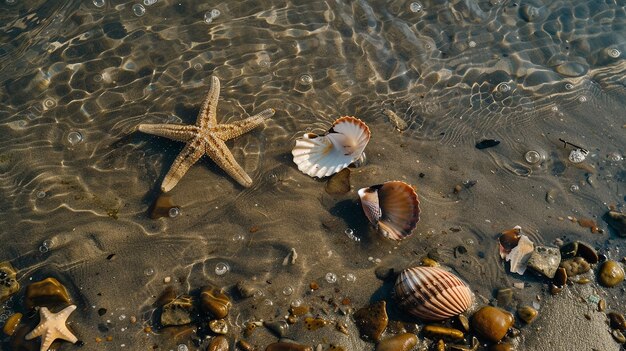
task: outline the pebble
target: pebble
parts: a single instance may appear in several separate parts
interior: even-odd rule
[[[530,324],[537,317],[538,313],[538,311],[534,308],[530,306],[523,306],[517,309],[517,314],[521,320],[523,320],[526,324]]]
[[[6,335],[10,336],[14,334],[21,320],[23,315],[20,313],[16,313],[12,315],[6,320],[6,321],[3,327],[3,331]]]
[[[626,320],[624,316],[622,314],[614,312],[609,312],[607,315],[609,318],[611,328],[616,329],[618,329],[622,331],[626,331]]]
[[[509,329],[513,324],[514,319],[512,314],[504,310],[490,306],[484,306],[475,313],[473,315],[471,319],[471,326],[476,333],[489,341],[496,342],[500,341],[506,334]]]
[[[615,230],[620,237],[626,237],[626,214],[621,212],[615,211],[609,211],[606,215],[608,224]]]
[[[426,325],[422,330],[423,334],[427,337],[435,340],[439,339],[450,340],[462,340],[464,337],[464,333],[458,329],[450,328],[439,325]]]
[[[5,301],[19,290],[20,286],[16,279],[16,271],[10,263],[5,261],[5,262],[0,263],[0,303]]]
[[[626,343],[626,338],[620,330],[615,329],[613,330],[612,330],[611,334],[615,340],[616,341],[621,344],[622,344]]]
[[[227,322],[223,319],[218,319],[214,320],[209,321],[209,329],[214,333],[223,335],[228,333],[228,326]]]
[[[304,321],[305,325],[308,330],[313,331],[324,327],[330,323],[328,320],[322,318],[307,317]]]
[[[613,287],[621,283],[624,279],[625,273],[623,268],[620,263],[613,260],[606,260],[600,268],[599,276],[599,280],[600,284],[606,287]]]
[[[239,281],[236,285],[236,287],[237,291],[242,298],[248,298],[253,297],[257,290],[256,288],[249,283],[245,281]]]
[[[411,351],[416,344],[418,340],[416,335],[411,333],[404,333],[386,339],[377,344],[375,351]]]
[[[231,302],[228,296],[219,289],[213,286],[207,286],[202,289],[200,294],[201,304],[200,303],[202,310],[206,313],[208,313],[215,318],[220,319],[225,318],[228,314],[231,306]]]
[[[163,305],[160,321],[163,326],[176,326],[185,325],[191,323],[191,313],[193,309],[193,305],[191,297],[186,295],[183,295]]]
[[[499,140],[491,139],[484,139],[476,144],[475,147],[480,150],[488,148],[497,146],[500,142]]]
[[[229,351],[229,344],[227,338],[223,336],[218,336],[214,338],[213,338],[209,344],[209,345],[206,350],[207,351]]]
[[[41,281],[30,284],[26,289],[26,293],[25,302],[28,309],[32,308],[36,306],[54,307],[58,305],[65,305],[70,303],[70,298],[66,289],[57,279],[50,277]]]
[[[599,257],[596,250],[588,244],[587,244],[583,242],[577,242],[577,247],[576,256],[578,256],[584,258],[588,263],[593,264],[598,263],[599,259]]]
[[[527,266],[548,278],[552,279],[554,276],[556,271],[559,266],[561,259],[561,257],[559,249],[555,247],[539,246],[535,246],[534,250],[530,256],[527,262]]]
[[[273,332],[274,334],[280,338],[284,337],[288,330],[289,326],[287,322],[280,320],[278,321],[264,321],[263,324],[266,328]]]
[[[239,340],[237,343],[237,345],[241,350],[246,351],[252,351],[255,349],[251,344],[244,340]]]
[[[272,344],[271,344],[266,347],[265,351],[313,351],[313,348],[310,346],[294,343],[288,342],[277,342]]]
[[[407,129],[409,125],[408,124],[405,120],[398,116],[394,111],[388,109],[384,109],[386,110],[383,110],[383,114],[385,115],[398,131],[403,131]]]
[[[567,274],[565,269],[566,268],[560,267],[556,270],[553,282],[557,287],[562,287],[566,284],[567,280]]]
[[[386,302],[384,301],[378,301],[371,305],[360,309],[355,312],[354,315],[355,322],[360,332],[361,339],[379,341],[381,336],[388,324],[388,317],[386,311]]]
[[[330,177],[325,186],[325,190],[328,194],[333,195],[341,195],[345,194],[349,192],[351,188],[350,181],[350,169],[346,168]]]
[[[507,307],[512,303],[513,297],[513,290],[510,288],[501,288],[503,289],[498,289],[496,296],[496,298],[498,306],[503,307]]]
[[[436,267],[440,266],[438,262],[427,257],[424,257],[420,262],[420,263],[422,266],[431,267]]]
[[[559,265],[566,270],[567,277],[571,277],[588,272],[591,268],[588,262],[584,258],[580,257],[575,257],[575,258],[564,260]]]

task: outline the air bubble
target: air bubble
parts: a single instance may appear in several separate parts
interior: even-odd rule
[[[44,191],[38,191],[36,195],[37,198],[42,199],[46,197],[46,192]]]
[[[143,1],[144,5],[149,6],[150,6],[158,2],[158,0],[145,0]]]
[[[83,137],[81,133],[77,131],[73,131],[67,134],[67,142],[68,140],[69,144],[73,146],[83,141]]]
[[[184,344],[179,344],[177,347],[177,351],[189,351],[188,346]]]
[[[283,294],[287,296],[292,295],[294,291],[292,287],[290,286],[286,286],[288,287],[285,287],[282,291]]]
[[[570,186],[570,191],[573,192],[577,192],[579,190],[579,186],[575,184],[574,184]]]
[[[44,107],[48,109],[52,108],[57,105],[56,104],[56,103],[53,99],[49,98],[47,99],[45,99],[43,105],[44,103]]]
[[[307,74],[304,74],[300,76],[299,81],[301,84],[306,85],[310,85],[313,83],[313,79],[311,75]]]
[[[177,207],[173,207],[168,210],[168,215],[170,218],[174,218],[180,215],[181,212],[179,208]]]
[[[534,150],[529,150],[531,151],[526,152],[524,156],[524,159],[530,164],[535,164],[541,161],[542,158],[540,153]]]
[[[273,301],[269,299],[266,299],[263,301],[264,305],[268,306],[272,306],[273,305]]]
[[[354,234],[354,230],[350,228],[348,228],[343,232],[348,236],[353,236]]]
[[[240,233],[241,234],[237,234],[233,235],[232,240],[232,241],[236,242],[240,242],[245,240],[245,235]]]
[[[578,100],[580,103],[584,103],[588,101],[588,100],[587,96],[583,95],[579,97]]]
[[[475,41],[469,41],[468,46],[471,48],[475,48],[477,44],[476,43]]]
[[[202,64],[198,63],[197,63],[193,65],[193,68],[198,71],[202,70]]]
[[[213,19],[211,12],[206,12],[204,15],[204,22],[208,24],[212,23]]]
[[[337,281],[337,277],[335,273],[330,272],[325,275],[325,280],[329,283],[336,283]]]
[[[623,160],[623,156],[618,152],[612,152],[607,155],[608,160],[612,161],[613,162],[619,162]]]
[[[497,85],[496,88],[497,91],[503,93],[509,92],[511,89],[511,87],[506,83],[501,83]]]
[[[304,302],[300,299],[295,299],[297,300],[293,300],[290,305],[292,306],[290,307],[300,307],[303,303]]]
[[[138,17],[140,17],[144,15],[146,11],[144,6],[140,4],[135,4],[132,6],[132,10],[134,14]]]
[[[230,271],[230,268],[228,264],[224,262],[220,262],[216,264],[215,269],[215,273],[219,276],[221,276],[225,274]]]
[[[412,2],[409,7],[410,11],[416,13],[420,12],[423,10],[423,6],[421,3],[417,2]]]
[[[565,89],[567,90],[571,90],[575,87],[570,83],[567,83],[566,85],[565,83]]]
[[[46,246],[42,245],[39,247],[39,251],[42,253],[45,253],[49,251],[49,248]]]
[[[96,74],[93,78],[94,81],[97,82],[101,82],[103,79],[102,75],[98,74]]]
[[[123,314],[121,315],[117,318],[121,321],[122,321],[126,319],[126,315]]]
[[[608,56],[612,58],[618,58],[621,56],[621,52],[616,48],[611,48],[607,49]]]
[[[211,17],[214,19],[220,16],[221,14],[220,10],[216,9],[212,9],[210,12]]]
[[[154,269],[152,268],[146,268],[144,271],[144,275],[148,276],[152,276],[154,273]]]
[[[346,280],[349,282],[355,282],[356,280],[356,276],[354,274],[350,273],[349,272],[346,276]]]
[[[94,0],[92,1],[94,5],[95,6],[99,8],[103,7],[104,6],[106,5],[105,0]]]

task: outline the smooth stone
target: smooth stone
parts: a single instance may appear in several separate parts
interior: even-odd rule
[[[574,257],[574,258],[561,261],[560,266],[564,268],[568,277],[571,277],[588,272],[592,268],[589,264],[584,258],[580,257]]]
[[[0,303],[5,301],[19,290],[20,286],[16,279],[16,271],[10,263],[5,261],[5,262],[0,263]]]
[[[534,250],[530,256],[527,262],[527,266],[548,278],[552,279],[554,276],[556,271],[559,266],[561,259],[561,257],[559,249],[555,247],[539,246],[535,246]]]
[[[213,338],[209,344],[209,345],[206,350],[207,351],[229,351],[229,344],[227,338],[223,336],[218,336],[214,338]]]
[[[38,306],[42,307],[42,306],[50,308],[59,305],[70,304],[70,297],[65,287],[55,278],[50,277],[41,281],[30,284],[26,289],[26,294],[25,301],[26,305],[29,309]]]
[[[313,351],[313,348],[310,346],[294,343],[288,342],[277,342],[272,344],[271,344],[266,347],[265,351]]]
[[[537,316],[538,315],[538,311],[534,308],[530,306],[523,306],[517,309],[517,313],[520,319],[523,320],[526,324],[530,324]]]
[[[185,325],[191,323],[191,315],[193,308],[193,304],[192,300],[190,296],[183,295],[164,305],[162,308],[161,318],[160,318],[162,326],[176,326]]]
[[[600,269],[599,276],[599,280],[600,284],[606,287],[613,287],[621,283],[624,279],[625,273],[623,268],[620,263],[612,260],[606,260],[602,265]]]
[[[616,231],[618,235],[622,237],[626,237],[626,214],[621,212],[615,211],[609,211],[606,215],[607,221],[610,226]]]
[[[423,334],[427,337],[434,340],[440,339],[449,340],[462,340],[464,337],[464,333],[458,329],[450,328],[438,325],[426,325],[422,330]]]
[[[225,318],[228,314],[231,307],[231,302],[228,296],[219,289],[213,286],[207,286],[202,289],[200,294],[201,304],[201,309],[206,313],[208,313],[217,319]]]
[[[512,314],[504,310],[490,306],[484,306],[471,316],[471,326],[476,333],[486,339],[493,342],[498,342],[505,336],[509,329],[513,325],[514,319]]]
[[[566,268],[560,267],[556,270],[553,282],[557,287],[562,287],[566,284],[567,280],[567,273],[565,269]]]
[[[578,77],[586,74],[588,70],[588,66],[575,62],[567,62],[557,66],[556,69],[557,73],[569,77]]]
[[[386,339],[378,343],[375,350],[378,351],[410,351],[416,345],[418,340],[416,335],[411,333],[404,333]]]
[[[622,314],[614,312],[609,312],[607,315],[609,318],[611,328],[616,329],[618,329],[622,331],[626,331],[626,319]]]
[[[521,237],[521,231],[518,227],[504,231],[503,231],[499,237],[499,242],[502,247],[508,252],[518,245],[519,241]]]
[[[281,338],[284,337],[288,330],[289,326],[287,322],[280,320],[276,321],[264,321],[263,324],[265,327],[271,331],[277,336]]]
[[[513,290],[510,288],[502,288],[497,290],[496,299],[498,306],[502,307],[506,307],[510,305],[512,303],[513,299]]]
[[[355,322],[360,332],[361,338],[369,340],[379,341],[381,336],[388,324],[388,317],[386,311],[386,302],[382,300],[371,305],[360,309],[355,312],[354,315]]]
[[[6,335],[10,336],[14,334],[21,320],[23,315],[20,313],[16,313],[12,315],[6,320],[6,321],[3,327],[3,331]]]
[[[215,320],[211,320],[209,323],[209,328],[213,333],[217,334],[221,334],[223,335],[228,333],[228,325],[226,321],[222,319],[219,319]]]
[[[344,168],[344,169],[330,177],[325,186],[325,190],[328,194],[333,195],[341,195],[345,194],[349,192],[351,188],[350,181],[350,171],[348,168]]]

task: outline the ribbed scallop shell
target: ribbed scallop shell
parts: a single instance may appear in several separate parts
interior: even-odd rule
[[[401,240],[411,235],[412,232],[419,220],[420,210],[419,205],[419,201],[414,189],[408,184],[401,181],[390,181],[382,184],[360,189],[358,192],[363,210],[369,221],[376,226],[378,230],[384,237],[395,240]]]
[[[442,320],[461,314],[469,308],[473,301],[473,296],[468,286],[453,274],[439,267],[421,267],[406,268],[398,277],[395,286],[395,297],[399,308],[423,320],[435,321]]]
[[[360,158],[370,138],[370,131],[366,124],[357,118],[348,116],[344,116],[336,120],[331,128],[326,134],[321,136],[311,133],[307,133],[296,140],[296,144],[292,152],[294,162],[298,165],[298,169],[309,176],[316,177],[326,177],[338,172],[346,167]]]

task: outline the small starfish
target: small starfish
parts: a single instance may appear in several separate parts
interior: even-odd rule
[[[243,120],[230,124],[218,124],[216,111],[220,88],[220,80],[212,75],[210,88],[206,98],[203,103],[195,125],[165,124],[140,124],[137,129],[142,132],[184,142],[186,145],[176,159],[162,182],[161,188],[162,192],[168,192],[174,187],[193,164],[206,153],[213,161],[240,184],[245,187],[250,187],[253,181],[236,161],[226,145],[226,141],[237,137],[253,129],[261,124],[267,119],[274,115],[275,110],[271,108],[264,110],[258,114]]]
[[[40,315],[40,321],[38,325],[35,329],[25,336],[25,340],[30,340],[40,336],[42,337],[42,342],[40,351],[47,351],[52,343],[57,339],[62,339],[75,344],[78,340],[66,326],[66,321],[70,314],[77,308],[76,305],[71,305],[57,313],[52,313],[46,307],[42,307],[39,309]]]

